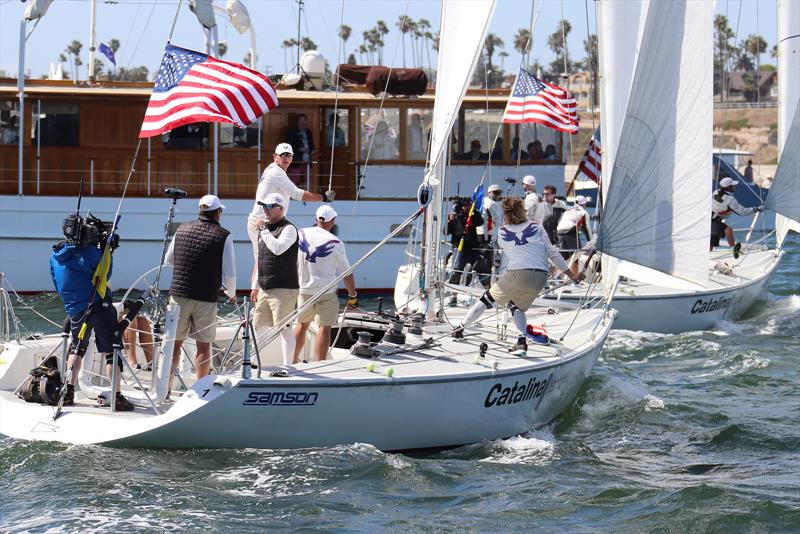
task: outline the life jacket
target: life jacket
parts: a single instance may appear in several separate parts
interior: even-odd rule
[[[225,242],[231,233],[210,217],[201,215],[198,220],[182,223],[175,234],[174,243],[174,267],[170,295],[208,302],[216,302],[222,282],[222,266]]]
[[[263,290],[276,289],[280,288],[299,289],[298,266],[297,262],[298,252],[298,238],[296,237],[294,243],[285,251],[279,255],[274,254],[266,245],[263,239],[259,238],[258,245],[258,285]],[[273,224],[268,224],[266,228],[277,239],[287,226],[293,226],[291,222],[284,218]]]
[[[712,194],[712,217],[721,219],[731,214],[733,212],[729,207],[729,202],[732,197],[733,199],[733,193],[718,189]]]

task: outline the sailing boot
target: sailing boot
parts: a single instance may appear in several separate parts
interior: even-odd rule
[[[124,397],[121,393],[117,392],[115,402],[115,410],[120,412],[125,411],[133,411],[135,407],[131,402]]]
[[[459,326],[454,329],[451,333],[451,337],[454,339],[462,339],[464,338],[463,325],[460,324]]]
[[[519,336],[515,345],[509,350],[512,352],[526,352],[528,347],[527,342],[525,336]]]
[[[66,384],[66,391],[64,397],[63,406],[75,406],[74,397],[74,385],[70,384]]]
[[[734,259],[738,259],[740,255],[741,251],[741,242],[736,242],[733,248],[733,253]]]

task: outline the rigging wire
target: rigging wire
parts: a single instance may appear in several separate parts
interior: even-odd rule
[[[333,181],[334,159],[336,143],[336,132],[339,127],[338,108],[340,89],[338,85],[339,79],[337,79],[333,116],[333,120],[331,124],[326,124],[326,128],[324,133],[326,141],[328,138],[328,127],[331,131],[330,139],[331,151],[329,173],[328,190],[332,190],[333,186]],[[342,0],[341,4],[339,44],[337,54],[337,63],[342,65],[342,56],[343,40],[341,36],[341,28],[343,24],[344,16],[344,0]],[[324,121],[329,118],[323,116]]]
[[[386,82],[378,110],[378,118],[382,115],[388,87],[394,67],[390,66],[388,72]],[[377,127],[375,127],[371,133],[363,168],[366,169],[369,163]],[[363,185],[366,180],[366,174],[364,174],[361,180],[357,180],[356,197],[353,206],[352,214],[354,214],[361,196],[361,190]],[[400,36],[402,40],[404,35],[403,30],[408,20],[408,9],[410,4],[410,0],[406,0],[406,4],[403,19],[403,25],[400,29]],[[392,56],[392,65],[393,64],[399,49],[400,40],[397,40],[395,46]],[[358,132],[360,138],[361,132]],[[357,147],[361,144],[358,142]]]

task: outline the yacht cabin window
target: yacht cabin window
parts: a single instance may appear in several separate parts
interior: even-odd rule
[[[0,101],[0,145],[16,145],[18,142],[19,127],[18,106],[18,101]]]
[[[408,108],[406,111],[405,144],[405,152],[406,159],[416,161],[426,161],[427,154],[430,138],[432,114],[432,109],[418,108]]]
[[[395,160],[399,159],[400,110],[396,108],[361,108],[360,113],[360,126],[361,130],[360,141],[360,153],[362,160]]]
[[[34,128],[33,143],[39,142],[38,136],[42,137],[40,141],[42,146],[79,146],[79,134],[80,126],[79,122],[80,108],[78,103],[41,101],[41,113],[38,105],[34,107],[31,116],[31,124]]]

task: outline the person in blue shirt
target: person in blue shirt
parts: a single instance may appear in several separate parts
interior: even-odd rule
[[[111,301],[111,289],[109,283],[104,297],[100,296],[92,279],[103,254],[102,248],[106,244],[81,246],[63,241],[55,245],[50,260],[51,276],[56,289],[70,318],[72,338],[67,368],[71,370],[69,382],[64,398],[64,406],[74,405],[74,388],[81,366],[82,358],[86,352],[92,332],[94,331],[97,352],[105,356],[107,373],[110,379],[112,374],[114,340],[118,330],[117,315]],[[134,409],[133,405],[119,393],[120,372],[117,376],[115,407],[117,411],[130,411]],[[79,340],[79,334],[84,322],[87,327],[84,337]],[[110,280],[112,269],[109,268],[106,279]],[[117,362],[121,370],[122,362]]]

